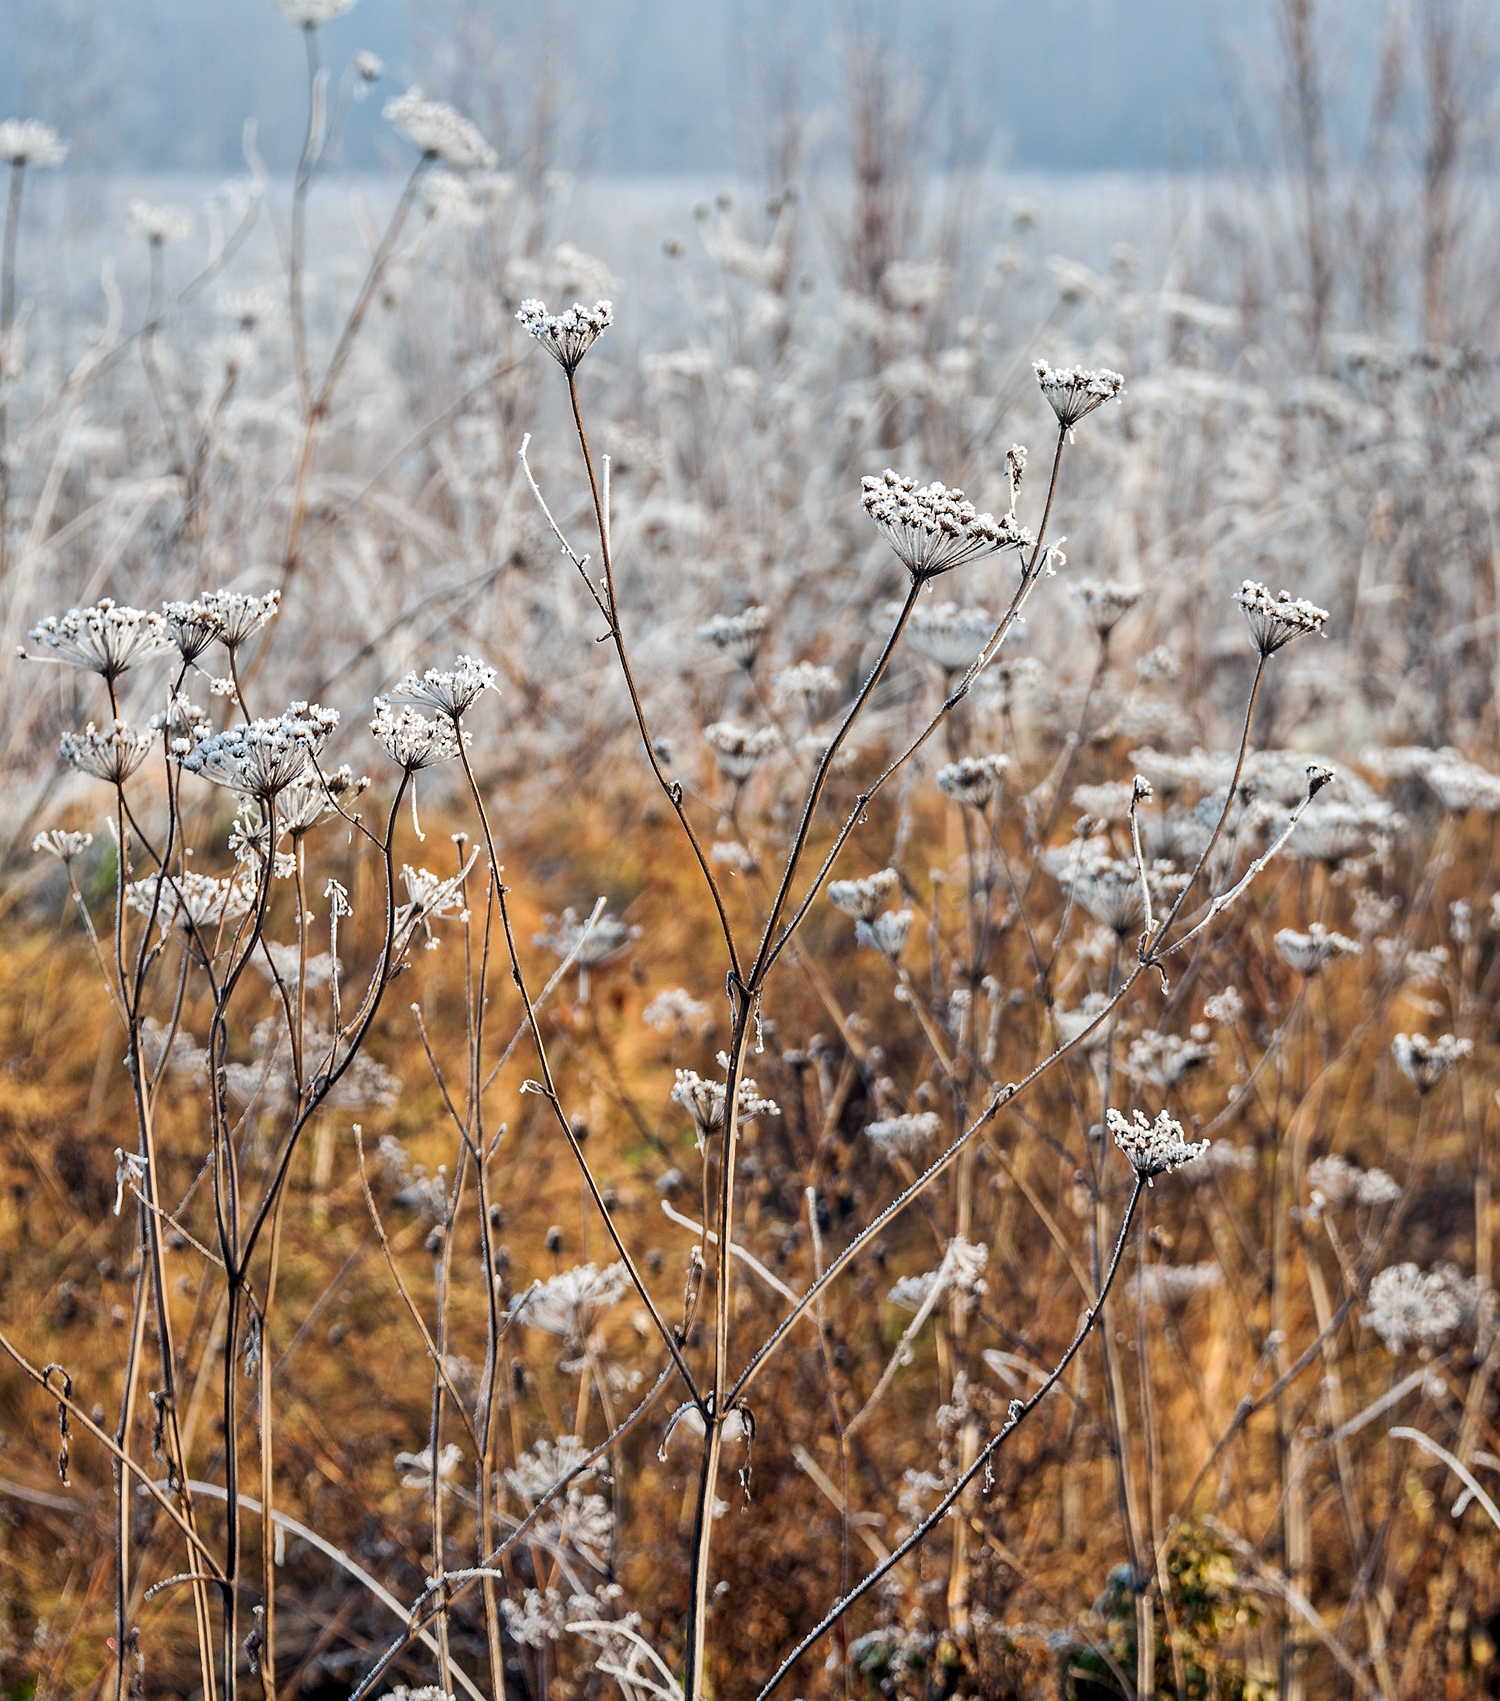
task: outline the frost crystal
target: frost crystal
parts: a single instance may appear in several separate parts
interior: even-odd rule
[[[728,654],[742,666],[748,669],[752,666],[770,623],[770,610],[764,606],[754,605],[737,615],[718,615],[698,629],[698,635]]]
[[[445,102],[425,100],[421,88],[413,87],[405,94],[387,101],[382,116],[427,158],[443,160],[449,166],[495,168],[500,157],[471,122]]]
[[[543,301],[533,298],[522,301],[515,317],[533,338],[539,342],[570,376],[576,371],[584,356],[602,333],[614,323],[612,301],[598,300],[591,311],[578,302],[558,314],[549,314]]]
[[[1330,614],[1305,599],[1293,599],[1285,589],[1275,598],[1264,584],[1246,579],[1234,599],[1244,612],[1256,646],[1262,655],[1271,655],[1296,639],[1311,633],[1321,634]]]
[[[69,144],[63,141],[51,126],[35,119],[10,119],[0,122],[0,159],[10,164],[40,168],[54,168],[60,166],[67,156]]]
[[[82,771],[110,783],[119,784],[131,776],[144,762],[154,743],[153,735],[116,720],[109,723],[99,732],[91,721],[82,734],[63,732],[59,746],[60,756]]]
[[[1474,1048],[1471,1040],[1458,1038],[1450,1033],[1433,1041],[1420,1034],[1397,1034],[1392,1041],[1392,1053],[1398,1069],[1414,1084],[1420,1094],[1425,1094],[1462,1059],[1469,1056]]]
[[[1163,1110],[1152,1124],[1139,1109],[1133,1110],[1130,1122],[1116,1109],[1110,1108],[1107,1114],[1108,1128],[1137,1175],[1152,1185],[1156,1176],[1173,1171],[1204,1156],[1209,1149],[1210,1141],[1191,1143],[1184,1141],[1182,1125]]]
[[[157,652],[166,646],[167,632],[161,615],[118,605],[106,597],[97,604],[58,616],[49,616],[28,634],[35,642],[48,648],[58,662],[96,673],[112,683],[144,657]]]
[[[1453,1265],[1440,1265],[1425,1273],[1415,1263],[1407,1262],[1381,1270],[1371,1282],[1362,1322],[1376,1332],[1389,1352],[1400,1354],[1416,1343],[1439,1349],[1462,1327],[1478,1306],[1480,1283],[1463,1277]]]
[[[967,668],[981,653],[994,631],[995,623],[987,610],[981,607],[960,608],[952,602],[945,602],[930,610],[919,610],[912,615],[907,635],[913,648],[951,674]]]
[[[956,567],[1008,547],[1023,548],[1034,540],[1010,513],[997,520],[991,515],[978,513],[960,489],[950,489],[938,483],[919,488],[913,480],[888,469],[881,475],[862,478],[862,504],[914,581],[924,581]]]
[[[1052,408],[1062,429],[1070,430],[1082,419],[1110,400],[1118,400],[1124,389],[1124,376],[1109,369],[1088,370],[1080,366],[1053,368],[1043,359],[1034,363],[1034,370],[1043,396]]]
[[[338,723],[338,712],[301,701],[290,704],[286,713],[230,728],[204,739],[180,759],[183,768],[213,782],[265,802],[304,776],[310,759],[320,750]]]
[[[390,694],[392,700],[425,705],[456,721],[484,691],[497,689],[497,670],[492,665],[470,656],[460,654],[451,670],[428,669],[421,677],[410,671]]]
[[[1314,921],[1305,934],[1285,927],[1274,934],[1274,943],[1283,960],[1304,977],[1314,975],[1331,961],[1342,956],[1362,953],[1362,945]]]
[[[941,791],[958,803],[981,810],[989,804],[1010,761],[1004,754],[987,754],[982,756],[967,756],[940,769],[936,776],[936,783]]]
[[[890,1161],[899,1156],[910,1158],[937,1136],[941,1127],[941,1118],[931,1111],[879,1119],[867,1125],[865,1132],[878,1151]]]
[[[461,737],[466,744],[470,736],[448,719],[430,719],[410,704],[397,707],[388,697],[378,696],[374,700],[374,714],[368,726],[376,739],[396,763],[410,774],[458,757]]]

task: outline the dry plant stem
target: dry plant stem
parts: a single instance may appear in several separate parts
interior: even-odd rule
[[[9,368],[11,352],[8,340],[14,320],[17,249],[25,163],[17,158],[11,162],[2,252],[0,256],[0,583],[4,583],[9,567],[9,540],[11,473],[7,447],[7,409],[3,396],[10,386]]]
[[[1071,1344],[1035,1392],[1026,1401],[1012,1401],[1011,1414],[1002,1428],[990,1439],[933,1510],[892,1553],[889,1559],[872,1569],[855,1588],[843,1596],[825,1616],[786,1657],[758,1693],[756,1701],[766,1701],[796,1664],[845,1613],[924,1540],[957,1502],[970,1482],[986,1467],[1003,1443],[1055,1386],[1087,1338],[1116,1278],[1128,1234],[1145,1182],[1136,1176],[1097,1303],[1088,1309]]]
[[[320,85],[321,80],[316,26],[310,24],[303,27],[309,91],[307,127],[301,156],[297,168],[293,194],[289,264],[289,287],[294,366],[300,387],[304,410],[311,406],[312,389],[307,352],[303,285],[306,201],[317,151],[322,105]]]

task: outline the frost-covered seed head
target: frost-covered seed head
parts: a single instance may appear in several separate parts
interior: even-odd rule
[[[493,169],[498,163],[499,156],[471,122],[446,103],[426,99],[421,88],[413,87],[405,94],[387,101],[382,116],[427,158],[440,160],[455,168],[479,167]]]
[[[1432,761],[1419,771],[1445,809],[1453,813],[1463,813],[1476,809],[1488,814],[1500,814],[1500,777],[1475,764],[1459,760]]]
[[[1400,1188],[1391,1176],[1380,1168],[1365,1170],[1337,1154],[1328,1154],[1309,1164],[1307,1178],[1312,1199],[1320,1206],[1341,1206],[1352,1202],[1367,1207],[1393,1203],[1400,1195]]]
[[[737,782],[747,780],[760,763],[779,746],[780,736],[775,727],[753,730],[733,721],[711,723],[704,731],[704,738],[713,751],[718,765],[725,776]]]
[[[50,829],[39,834],[33,839],[31,847],[33,853],[48,852],[66,865],[90,846],[93,841],[92,834],[85,832],[73,832],[61,829]]]
[[[1042,395],[1051,407],[1062,429],[1070,430],[1082,419],[1110,400],[1118,400],[1124,389],[1124,376],[1109,369],[1090,370],[1079,366],[1053,368],[1043,359],[1034,363],[1034,369]]]
[[[920,582],[1006,548],[1024,548],[1035,540],[1009,513],[997,521],[992,515],[978,513],[960,489],[950,489],[937,482],[919,489],[914,480],[888,469],[881,475],[862,478],[862,504],[914,581]]]
[[[1168,1090],[1177,1086],[1189,1073],[1211,1061],[1217,1053],[1217,1045],[1190,1038],[1185,1040],[1178,1035],[1149,1030],[1131,1043],[1127,1061],[1127,1070],[1134,1079]]]
[[[822,700],[833,695],[839,688],[839,676],[830,668],[804,661],[777,673],[773,683],[773,698],[779,708],[795,704],[810,715]]]
[[[1085,579],[1075,583],[1074,590],[1082,602],[1089,620],[1102,640],[1108,638],[1119,621],[1133,609],[1144,594],[1144,587],[1125,585],[1113,580],[1105,581]]]
[[[903,909],[898,911],[887,911],[868,921],[861,919],[856,921],[856,938],[858,943],[878,951],[893,962],[899,957],[906,944],[915,915],[911,909]]]
[[[663,1033],[696,1031],[703,1034],[711,1031],[713,1024],[712,1016],[708,1005],[695,999],[684,988],[669,988],[657,993],[642,1012],[642,1018],[648,1025]]]
[[[981,607],[960,608],[952,602],[945,602],[932,609],[920,609],[913,614],[907,630],[907,637],[913,648],[950,674],[968,668],[981,653],[994,631],[995,624],[987,610]]]
[[[1423,1272],[1415,1263],[1407,1262],[1381,1270],[1371,1282],[1362,1322],[1377,1333],[1388,1351],[1398,1354],[1417,1344],[1439,1349],[1459,1330],[1478,1307],[1479,1283],[1463,1277],[1451,1263]]]
[[[163,613],[169,635],[187,662],[193,661],[214,641],[221,642],[232,655],[253,635],[264,627],[278,611],[281,593],[277,589],[260,596],[217,589],[189,601],[176,601],[163,604]]]
[[[373,735],[394,761],[410,774],[459,757],[461,737],[466,744],[470,736],[448,718],[429,718],[408,703],[397,707],[388,697],[378,696],[374,699],[374,713],[369,725]]]
[[[1306,599],[1294,598],[1284,589],[1275,597],[1264,584],[1246,579],[1234,599],[1244,611],[1255,645],[1263,656],[1272,654],[1298,638],[1314,633],[1321,634],[1330,615]]]
[[[239,878],[221,879],[187,870],[164,881],[158,873],[127,885],[125,892],[127,907],[146,916],[154,912],[163,934],[176,925],[205,932],[250,913],[257,899],[253,886]]]
[[[233,726],[202,740],[179,759],[183,768],[212,782],[265,802],[305,776],[311,758],[318,753],[338,723],[338,712],[299,700],[291,704],[284,714]]]
[[[543,301],[533,298],[522,301],[515,317],[531,336],[544,347],[568,374],[574,373],[588,351],[613,321],[612,301],[599,299],[591,310],[576,302],[559,314],[549,314]]]
[[[131,227],[146,238],[153,247],[162,247],[185,239],[192,233],[194,222],[190,214],[176,206],[150,204],[140,199],[130,201],[128,212]]]
[[[1473,1041],[1449,1033],[1431,1041],[1421,1034],[1397,1034],[1392,1041],[1392,1054],[1398,1068],[1414,1085],[1423,1096],[1463,1059],[1473,1052]]]
[[[410,671],[390,693],[392,701],[425,705],[456,722],[484,691],[498,689],[496,667],[468,655],[460,655],[450,670],[430,669],[420,676]]]
[[[703,1137],[720,1129],[724,1124],[727,1099],[727,1083],[705,1080],[694,1071],[678,1069],[671,1095],[673,1100],[687,1110],[694,1123],[701,1144]],[[756,1081],[742,1076],[737,1089],[740,1115],[748,1119],[763,1116],[780,1115],[779,1107],[772,1101],[761,1097]]]
[[[591,1263],[562,1272],[537,1284],[518,1297],[509,1314],[529,1326],[574,1343],[586,1341],[598,1319],[627,1293],[631,1283],[624,1263],[616,1263],[601,1270]]]
[[[117,605],[111,598],[103,598],[95,605],[46,618],[28,633],[33,641],[45,647],[56,661],[98,674],[113,683],[140,660],[164,649],[168,641],[165,622],[159,614]]]
[[[834,907],[857,919],[872,921],[886,900],[900,887],[900,877],[894,869],[887,868],[860,880],[831,881],[826,892]]]
[[[981,810],[991,801],[1009,764],[1009,758],[998,752],[979,756],[967,756],[940,769],[936,776],[936,784],[943,793],[962,805]]]
[[[38,168],[56,168],[66,160],[69,146],[50,125],[36,119],[8,119],[0,123],[0,160],[9,164]]]
[[[101,732],[90,721],[82,734],[63,732],[59,746],[59,755],[81,771],[112,784],[121,784],[139,768],[150,753],[154,740],[152,733],[133,728],[118,720],[106,724]]]
[[[305,28],[316,28],[349,11],[356,0],[273,0],[277,10],[292,24]]]
[[[770,610],[764,606],[754,605],[735,615],[718,615],[698,629],[698,635],[729,655],[746,669],[752,667],[770,623]]]
[[[642,932],[640,926],[631,926],[605,911],[590,926],[589,917],[580,918],[576,910],[570,907],[564,910],[561,918],[549,914],[544,917],[544,930],[534,935],[533,942],[550,950],[562,959],[570,958],[581,968],[600,966],[619,957]]]
[[[918,1112],[879,1119],[867,1125],[865,1132],[878,1151],[892,1162],[897,1156],[911,1158],[938,1136],[941,1126],[941,1118],[934,1112]]]
[[[1156,1176],[1173,1171],[1204,1156],[1209,1149],[1210,1142],[1206,1140],[1196,1143],[1185,1142],[1182,1125],[1163,1110],[1152,1124],[1140,1109],[1135,1109],[1129,1122],[1117,1109],[1110,1108],[1107,1114],[1108,1128],[1137,1175],[1152,1185]]]
[[[1305,934],[1285,927],[1274,934],[1274,943],[1283,960],[1304,977],[1316,974],[1331,961],[1341,956],[1359,954],[1363,948],[1359,943],[1314,922]]]

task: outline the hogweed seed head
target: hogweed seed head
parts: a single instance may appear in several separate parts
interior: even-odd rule
[[[34,854],[45,851],[67,865],[93,843],[93,835],[86,832],[73,832],[61,829],[50,829],[36,835],[30,846]]]
[[[1110,400],[1118,400],[1124,389],[1124,375],[1108,369],[1089,370],[1079,366],[1053,368],[1043,359],[1032,366],[1043,396],[1052,409],[1062,430],[1070,431],[1082,419]]]
[[[529,334],[543,346],[569,375],[575,373],[583,358],[602,333],[614,323],[612,302],[605,299],[597,300],[591,310],[576,302],[559,314],[549,314],[544,303],[537,298],[523,300],[515,316]]]
[[[317,754],[339,722],[337,711],[303,701],[292,702],[284,714],[234,726],[206,738],[178,758],[183,768],[210,781],[265,803],[302,778],[312,757]]]
[[[995,624],[986,609],[980,607],[960,608],[952,602],[945,602],[930,610],[918,610],[913,614],[906,634],[913,648],[950,674],[966,669],[982,652],[993,633]]]
[[[753,665],[770,624],[770,610],[764,606],[754,605],[737,615],[718,615],[698,629],[698,635],[729,655],[747,670]]]
[[[81,771],[112,784],[123,784],[146,760],[154,742],[154,734],[133,728],[117,720],[106,724],[101,732],[90,722],[83,733],[63,732],[59,745],[59,755]]]
[[[1133,609],[1144,594],[1144,587],[1126,585],[1113,580],[1105,581],[1085,579],[1077,582],[1073,588],[1083,604],[1089,620],[1101,640],[1107,639],[1121,619]]]
[[[1398,1355],[1417,1343],[1435,1349],[1441,1348],[1477,1310],[1480,1283],[1463,1277],[1451,1263],[1423,1272],[1415,1263],[1406,1262],[1380,1271],[1371,1282],[1362,1322],[1377,1333],[1387,1350]]]
[[[890,1162],[898,1156],[910,1158],[937,1137],[941,1127],[941,1118],[934,1112],[921,1112],[884,1118],[868,1123],[865,1132],[878,1151]]]
[[[710,745],[722,774],[738,783],[748,779],[760,763],[780,745],[780,735],[775,727],[753,730],[731,720],[711,724],[704,731],[705,741]]]
[[[140,199],[130,201],[128,212],[131,227],[146,238],[151,247],[160,248],[185,239],[193,232],[194,222],[191,215],[181,208],[168,205],[155,205]]]
[[[276,589],[260,596],[231,591],[218,590],[204,593],[193,600],[169,602],[163,605],[163,615],[171,641],[176,644],[185,662],[193,662],[215,641],[222,643],[232,656],[250,637],[263,628],[278,611],[281,593]]]
[[[1193,1143],[1185,1141],[1182,1125],[1163,1110],[1152,1124],[1138,1108],[1133,1111],[1129,1122],[1120,1111],[1111,1107],[1107,1114],[1108,1127],[1117,1145],[1130,1163],[1136,1175],[1152,1186],[1156,1176],[1171,1172],[1204,1156],[1211,1146],[1209,1140]]]
[[[937,482],[919,489],[914,480],[887,468],[881,476],[865,476],[862,481],[862,504],[914,581],[920,582],[1006,548],[1025,548],[1035,540],[1009,513],[997,521],[993,515],[978,513],[960,489],[950,489]]]
[[[980,756],[967,756],[940,769],[936,775],[936,784],[942,792],[960,804],[979,810],[984,809],[993,798],[1003,775],[1010,765],[1008,757],[997,752]]]
[[[605,911],[592,921],[587,917],[581,919],[575,909],[568,907],[560,918],[551,914],[544,916],[544,931],[533,934],[533,942],[550,950],[561,959],[571,958],[581,969],[601,966],[619,957],[642,932],[640,926],[632,926]]]
[[[445,102],[427,100],[418,86],[386,102],[382,116],[428,159],[441,159],[447,165],[458,168],[477,167],[492,169],[498,164],[499,156],[473,124]]]
[[[843,880],[830,882],[826,893],[836,909],[860,920],[872,921],[884,903],[900,886],[900,877],[894,869],[887,868],[861,880]]]
[[[704,1137],[721,1129],[724,1125],[727,1099],[727,1083],[705,1080],[694,1071],[677,1069],[671,1098],[687,1110],[694,1123],[701,1146]],[[743,1076],[736,1087],[740,1115],[748,1119],[781,1114],[775,1102],[761,1096],[756,1081]],[[721,1063],[728,1063],[721,1053]]]
[[[1363,948],[1360,944],[1315,922],[1305,934],[1285,927],[1274,934],[1274,943],[1283,960],[1304,977],[1311,977],[1339,956],[1360,954]]]
[[[291,23],[306,30],[316,28],[351,10],[356,0],[273,0],[274,7]]]
[[[425,705],[456,722],[483,692],[498,689],[498,673],[494,666],[471,656],[460,654],[450,670],[427,669],[420,677],[413,671],[408,673],[391,692],[391,700]]]
[[[27,166],[39,169],[55,168],[63,164],[69,150],[69,144],[61,139],[53,127],[36,119],[8,119],[0,123],[0,160],[14,166]]]
[[[143,658],[164,650],[168,641],[166,625],[161,615],[116,604],[111,598],[103,598],[95,605],[46,618],[27,635],[51,652],[50,660],[97,673],[111,684]]]
[[[1413,1084],[1420,1095],[1424,1095],[1463,1059],[1472,1054],[1473,1041],[1448,1033],[1433,1041],[1420,1034],[1397,1034],[1392,1041],[1392,1054],[1398,1068]]]
[[[911,909],[903,909],[898,911],[887,911],[869,921],[862,919],[856,920],[856,938],[858,943],[876,950],[893,962],[899,957],[906,944],[915,915]]]
[[[1275,597],[1264,584],[1246,578],[1234,599],[1244,611],[1256,647],[1263,656],[1273,654],[1296,639],[1312,633],[1321,634],[1330,614],[1305,599],[1293,598],[1284,590]]]
[[[377,696],[374,700],[374,713],[369,725],[372,734],[395,762],[410,774],[459,757],[461,739],[467,744],[471,736],[447,718],[429,718],[409,704],[397,706],[387,697]]]

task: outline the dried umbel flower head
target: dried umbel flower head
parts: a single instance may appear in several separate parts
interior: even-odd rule
[[[355,5],[355,0],[273,0],[277,10],[290,22],[305,29],[316,28],[349,11]]]
[[[872,921],[886,900],[900,887],[900,877],[894,869],[887,868],[863,879],[832,881],[827,888],[828,898],[838,910],[860,920]]]
[[[987,1263],[987,1245],[972,1244],[961,1236],[955,1236],[947,1246],[938,1270],[900,1279],[888,1293],[888,1300],[902,1309],[918,1312],[938,1295],[953,1288],[971,1300],[988,1292],[983,1272]]]
[[[1328,1154],[1310,1163],[1307,1173],[1310,1195],[1316,1208],[1338,1207],[1352,1202],[1367,1207],[1393,1203],[1400,1195],[1400,1187],[1389,1174],[1380,1169],[1364,1170],[1337,1154]]]
[[[1101,640],[1108,639],[1114,628],[1136,605],[1144,594],[1144,587],[1126,585],[1113,580],[1105,581],[1085,579],[1076,582],[1073,588],[1083,604],[1088,618]]]
[[[782,708],[795,704],[810,716],[823,700],[839,690],[839,676],[829,667],[803,661],[777,673],[773,682],[773,701]]]
[[[872,920],[860,919],[856,921],[856,938],[858,943],[878,951],[894,963],[904,948],[915,916],[911,909],[880,913]]]
[[[116,604],[111,598],[104,598],[94,605],[47,618],[29,632],[31,639],[51,652],[49,659],[95,673],[111,684],[142,659],[163,650],[167,641],[166,625],[160,615]]]
[[[1148,1305],[1162,1307],[1180,1303],[1201,1292],[1217,1288],[1223,1283],[1223,1269],[1217,1262],[1209,1261],[1200,1264],[1179,1266],[1153,1264],[1126,1283],[1126,1297],[1133,1301],[1143,1297]]]
[[[163,934],[178,925],[189,931],[207,931],[248,914],[255,906],[256,895],[253,887],[239,878],[222,879],[188,870],[164,880],[158,873],[127,885],[125,892],[128,907],[148,917],[154,914]]]
[[[264,803],[303,777],[312,759],[338,724],[338,711],[298,700],[290,705],[284,714],[234,726],[203,740],[179,759],[184,769]]]
[[[0,160],[14,166],[28,166],[34,168],[56,168],[66,160],[69,144],[61,139],[55,129],[41,121],[33,119],[8,119],[0,123]]]
[[[445,102],[426,100],[420,87],[414,87],[387,102],[381,115],[428,159],[439,159],[449,166],[460,168],[477,167],[492,169],[498,164],[498,155],[471,122]]]
[[[687,1110],[694,1123],[701,1144],[704,1137],[721,1129],[724,1124],[727,1099],[727,1083],[706,1080],[693,1071],[678,1069],[671,1094],[672,1100]],[[772,1101],[761,1096],[756,1081],[743,1076],[738,1083],[737,1094],[740,1115],[745,1118],[780,1115],[779,1107]],[[720,1063],[727,1068],[727,1058],[721,1053]]]
[[[931,1111],[882,1118],[867,1125],[865,1132],[878,1151],[892,1162],[897,1157],[911,1158],[938,1136],[941,1126],[941,1118]]]
[[[183,240],[193,232],[193,219],[183,208],[167,205],[156,205],[134,198],[129,205],[128,213],[131,227],[146,238],[151,246],[158,248]]]
[[[163,614],[171,641],[176,644],[185,662],[192,662],[215,641],[222,643],[232,656],[253,635],[264,627],[277,612],[281,595],[278,589],[259,596],[240,592],[218,590],[204,593],[191,601],[176,601],[163,604]]]
[[[549,914],[544,917],[545,930],[533,935],[533,942],[555,953],[559,958],[572,960],[582,968],[598,967],[619,957],[642,932],[640,926],[631,926],[606,911],[594,918],[580,918],[576,910],[570,907],[564,910],[561,918]]]
[[[1106,781],[1096,784],[1083,784],[1073,788],[1072,801],[1092,822],[1122,822],[1128,819],[1132,803],[1136,797],[1135,783],[1124,781]]]
[[[1453,1265],[1440,1265],[1425,1273],[1412,1261],[1383,1269],[1371,1281],[1366,1308],[1360,1320],[1377,1333],[1388,1351],[1399,1354],[1416,1344],[1440,1349],[1476,1313],[1479,1297],[1479,1282],[1463,1277]]]
[[[616,1263],[601,1271],[591,1263],[564,1271],[543,1282],[537,1282],[516,1300],[509,1315],[534,1328],[575,1343],[586,1341],[602,1314],[624,1297],[631,1284],[624,1263]]]
[[[543,301],[533,298],[522,301],[515,317],[533,338],[538,341],[569,375],[575,373],[584,356],[602,334],[613,322],[612,301],[598,299],[591,310],[576,302],[560,314],[549,314]]]
[[[1138,872],[1133,863],[1113,859],[1082,868],[1069,882],[1076,900],[1096,921],[1122,938],[1141,927],[1145,918],[1145,899]]]
[[[1023,548],[1035,540],[1009,513],[997,521],[992,515],[978,513],[960,489],[948,489],[940,483],[918,488],[914,480],[888,469],[881,475],[862,478],[862,504],[914,581],[920,582],[1006,548]]]
[[[704,738],[713,751],[720,770],[728,778],[738,783],[748,779],[762,761],[778,747],[781,737],[774,727],[753,730],[731,720],[712,723],[704,731]]]
[[[1478,809],[1489,814],[1500,814],[1500,777],[1475,764],[1459,760],[1442,760],[1423,767],[1420,771],[1444,809],[1456,814]]]
[[[1312,976],[1338,957],[1362,953],[1360,944],[1315,922],[1305,933],[1284,927],[1274,935],[1274,944],[1283,959],[1302,976]]]
[[[66,865],[90,846],[94,840],[92,834],[85,832],[73,832],[61,829],[50,829],[39,834],[33,839],[31,847],[33,853],[47,852]]]
[[[668,988],[656,994],[642,1013],[642,1019],[650,1026],[663,1033],[708,1033],[713,1027],[712,1015],[708,1005],[693,998],[684,988]]]
[[[1354,803],[1328,799],[1311,804],[1301,815],[1284,847],[1286,855],[1334,867],[1398,831],[1406,824],[1402,816],[1382,800]],[[1279,833],[1280,825],[1273,816],[1267,823],[1274,833]]]
[[[993,798],[1003,775],[1010,764],[1008,757],[997,752],[980,756],[967,756],[940,769],[936,776],[936,783],[940,790],[956,802],[982,811]]]
[[[1034,362],[1034,369],[1041,392],[1056,416],[1061,429],[1069,431],[1083,418],[1111,400],[1118,400],[1124,389],[1124,376],[1109,369],[1090,370],[1079,366],[1053,368],[1044,360]]]
[[[1189,1073],[1211,1061],[1218,1049],[1215,1044],[1149,1029],[1131,1044],[1126,1068],[1134,1079],[1169,1090],[1177,1086]]]
[[[1284,590],[1275,597],[1264,584],[1246,578],[1234,598],[1244,611],[1256,647],[1263,656],[1273,654],[1296,639],[1312,633],[1321,634],[1330,614],[1305,599],[1293,598]]]
[[[151,733],[133,728],[116,719],[97,731],[93,722],[88,723],[83,733],[63,732],[59,746],[60,757],[81,771],[112,784],[121,784],[141,766],[150,752],[155,739]]]
[[[1152,1124],[1140,1109],[1135,1109],[1129,1122],[1117,1109],[1110,1108],[1107,1114],[1108,1128],[1137,1175],[1152,1185],[1156,1176],[1173,1171],[1204,1156],[1211,1145],[1208,1140],[1195,1143],[1185,1142],[1183,1127],[1165,1111],[1161,1112]]]
[[[752,667],[770,623],[770,610],[765,606],[753,605],[737,615],[718,615],[697,629],[698,635],[729,655],[747,670]]]
[[[917,610],[913,615],[907,630],[907,637],[913,648],[950,674],[966,669],[981,653],[994,632],[995,623],[986,609],[979,607],[960,608],[952,602],[945,602],[932,609]]]
[[[471,656],[460,654],[450,670],[427,669],[420,677],[413,671],[407,674],[389,695],[393,701],[423,704],[456,722],[483,692],[497,689],[498,672],[494,666]]]
[[[372,734],[395,762],[410,774],[458,757],[461,738],[467,744],[470,735],[448,718],[429,718],[408,703],[397,707],[388,697],[378,696],[374,700],[374,714],[369,724]]]
[[[1421,1034],[1397,1034],[1392,1041],[1392,1054],[1397,1067],[1413,1084],[1420,1095],[1425,1095],[1460,1061],[1473,1053],[1473,1041],[1449,1033],[1431,1041]]]
[[[355,92],[355,99],[363,99],[370,85],[378,81],[385,71],[385,64],[378,54],[369,50],[358,50],[353,57],[353,64],[361,85]]]

